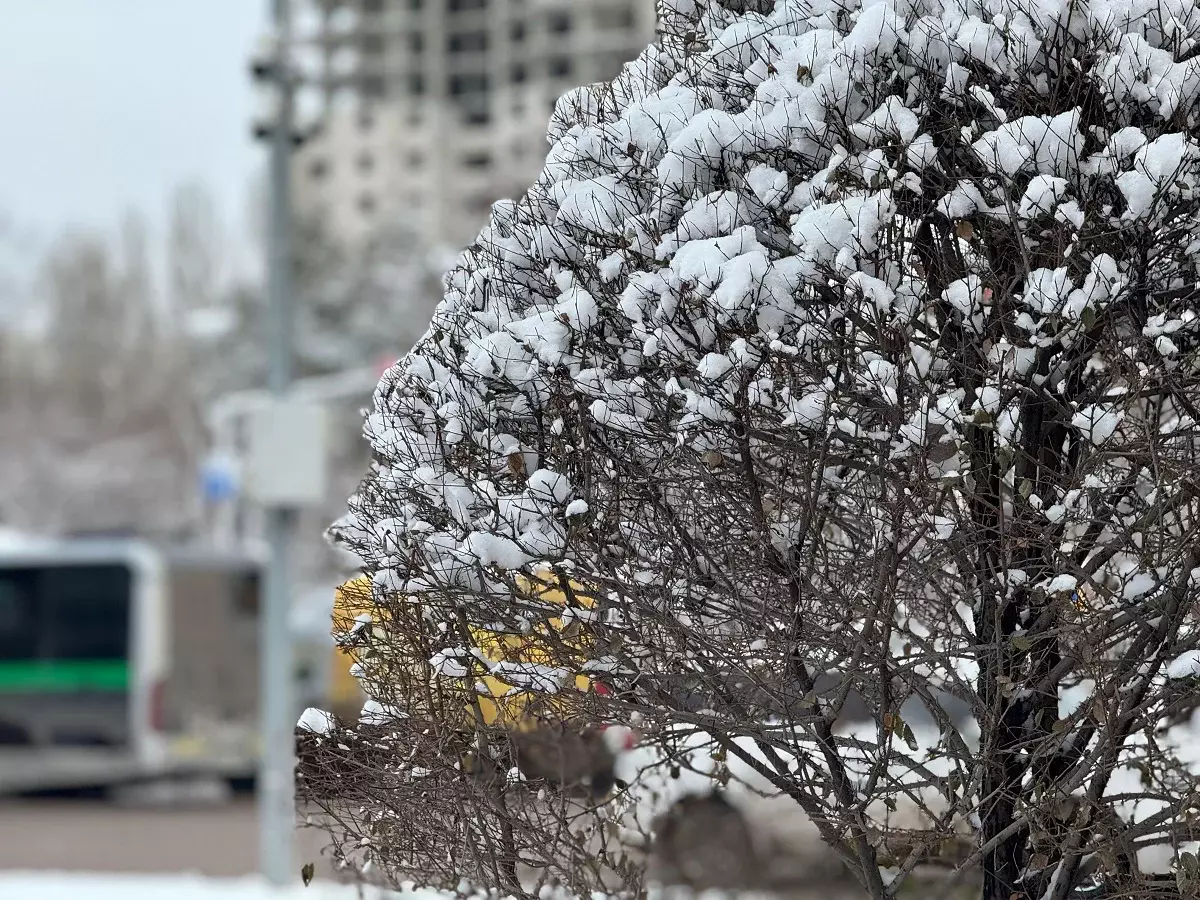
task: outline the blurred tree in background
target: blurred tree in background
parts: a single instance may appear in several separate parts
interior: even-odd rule
[[[110,234],[97,229],[72,231],[53,239],[33,266],[21,258],[15,227],[0,227],[0,281],[0,414],[5,424],[0,442],[0,519],[10,526],[48,533],[132,532],[158,536],[202,536],[205,526],[197,491],[197,470],[212,445],[205,413],[222,394],[266,386],[265,291],[260,274],[235,271],[236,246],[204,184],[181,185],[170,199],[164,234],[153,237],[143,219],[131,214]],[[331,238],[318,220],[297,222],[295,337],[297,378],[362,368],[400,357],[419,336],[441,293],[440,274],[447,266],[414,232],[400,224],[388,224],[361,247],[346,248]],[[331,508],[313,512],[312,544],[300,557],[329,563],[319,534],[361,472],[368,451],[358,438],[360,408],[367,396],[334,404],[332,433],[343,436],[333,448]],[[13,274],[18,263],[35,271],[26,286]]]
[[[185,523],[190,505],[191,466],[202,441],[196,405],[176,335],[156,304],[144,222],[129,216],[115,239],[82,231],[57,238],[39,265],[29,309],[33,324],[11,334],[4,358],[4,437],[0,445],[0,501],[11,524],[47,532],[110,530],[175,531]]]

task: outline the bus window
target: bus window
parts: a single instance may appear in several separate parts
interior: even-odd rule
[[[130,570],[124,565],[51,565],[53,566],[0,568],[0,660],[92,660],[96,661],[123,660],[128,656],[132,579]]]
[[[129,647],[131,573],[127,567],[118,565],[96,566],[63,566],[44,569],[41,580],[41,594],[45,603],[43,623],[48,632],[48,656],[61,660],[111,660],[126,659]]]
[[[37,626],[33,602],[32,579],[27,571],[0,571],[0,660],[17,660],[30,658],[36,654],[38,641]]]
[[[260,610],[261,579],[257,571],[252,571],[247,573],[230,575],[234,582],[232,586],[233,592],[233,606],[235,611],[239,616],[249,620],[257,620]]]

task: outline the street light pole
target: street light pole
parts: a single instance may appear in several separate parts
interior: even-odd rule
[[[265,509],[265,528],[269,554],[264,615],[261,620],[262,635],[261,672],[262,742],[258,784],[261,864],[264,876],[277,886],[287,883],[293,876],[292,842],[294,827],[294,765],[292,651],[288,622],[290,603],[290,553],[296,521],[296,510],[281,503]],[[278,104],[270,136],[268,241],[267,248],[269,391],[276,400],[288,395],[292,378],[292,340],[293,258],[290,160],[294,136],[295,87],[289,58],[291,0],[272,0],[275,44],[273,78]]]

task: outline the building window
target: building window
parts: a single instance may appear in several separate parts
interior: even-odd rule
[[[476,169],[481,169],[490,167],[492,162],[491,154],[487,151],[477,151],[463,155],[462,163],[465,168]]]
[[[551,33],[556,34],[564,34],[570,32],[572,25],[571,19],[568,14],[561,12],[551,13],[548,19],[548,26]]]
[[[551,77],[560,78],[568,77],[571,73],[571,64],[569,58],[556,56],[549,59],[549,73]]]
[[[408,0],[408,8],[415,11],[423,9],[423,0]]]
[[[379,75],[368,75],[360,78],[360,89],[365,97],[380,98],[384,96],[385,92],[385,82],[383,77]]]
[[[364,109],[359,111],[357,119],[358,128],[362,131],[368,131],[372,130],[375,124],[375,120],[374,113],[368,109]]]
[[[522,20],[516,20],[511,22],[509,28],[510,38],[513,42],[518,43],[523,42],[527,33],[526,23]]]
[[[458,96],[475,93],[485,93],[488,89],[488,80],[485,73],[463,73],[452,75],[449,80],[449,91],[451,95]]]
[[[385,45],[383,35],[378,33],[366,33],[361,36],[360,41],[360,48],[363,53],[369,55],[377,55],[382,54]]]
[[[308,173],[311,180],[317,182],[322,181],[329,176],[329,165],[327,161],[323,159],[315,159],[309,164]]]
[[[407,41],[410,52],[415,54],[419,54],[423,52],[424,46],[423,34],[420,32],[412,32],[408,34]]]
[[[595,10],[596,25],[603,30],[612,30],[633,29],[635,22],[635,17],[632,7],[628,6],[611,7],[607,6],[598,6]]]
[[[450,12],[459,12],[484,9],[486,6],[486,0],[448,0],[448,7]]]
[[[409,93],[417,96],[422,95],[425,91],[425,83],[424,76],[420,73],[413,73],[408,76],[408,83]]]
[[[362,11],[365,13],[382,13],[385,4],[385,0],[361,0]]]
[[[449,53],[470,53],[487,51],[487,33],[482,31],[473,31],[452,34],[448,36],[447,45]]]
[[[357,159],[357,165],[360,172],[364,174],[370,173],[375,168],[375,160],[373,154],[368,151],[361,152]]]
[[[408,153],[407,158],[407,164],[409,168],[420,168],[424,163],[424,156],[419,150],[413,150]]]
[[[473,104],[465,109],[463,115],[465,124],[473,126],[480,126],[489,124],[491,120],[490,109],[486,103]]]
[[[365,216],[370,216],[374,214],[376,210],[377,202],[375,196],[369,193],[362,193],[358,199],[358,207],[360,212]]]
[[[526,81],[528,77],[528,71],[525,63],[517,63],[512,66],[511,73],[511,81],[514,83],[522,83]]]

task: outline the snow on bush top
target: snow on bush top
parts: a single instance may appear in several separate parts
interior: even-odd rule
[[[1195,229],[1179,215],[1198,187],[1197,99],[1200,94],[1200,8],[1188,0],[867,0],[665,0],[660,9],[663,36],[609,84],[577,89],[556,104],[545,168],[523,199],[497,203],[477,241],[448,276],[446,296],[418,347],[382,379],[365,429],[378,462],[338,528],[387,591],[504,594],[508,570],[588,563],[571,537],[578,519],[604,514],[596,503],[616,471],[602,457],[633,453],[648,472],[673,447],[719,453],[730,423],[751,408],[781,433],[875,440],[895,460],[944,444],[943,471],[962,466],[955,444],[966,421],[992,422],[1001,447],[1019,440],[1021,387],[1056,382],[1056,360],[1088,344],[1097,321],[1109,321],[1122,343],[1086,350],[1086,373],[1099,387],[1067,420],[1096,448],[1120,442],[1128,372],[1147,379],[1174,371],[1194,327]],[[1103,319],[1135,290],[1147,237],[1171,233],[1163,290],[1140,293],[1141,317]],[[928,270],[921,262],[922,227],[948,221],[965,275]],[[943,339],[945,320],[978,338],[979,384],[966,387],[951,372],[962,346]],[[772,532],[786,542],[788,511],[780,507]],[[856,390],[834,390],[848,371]]]

